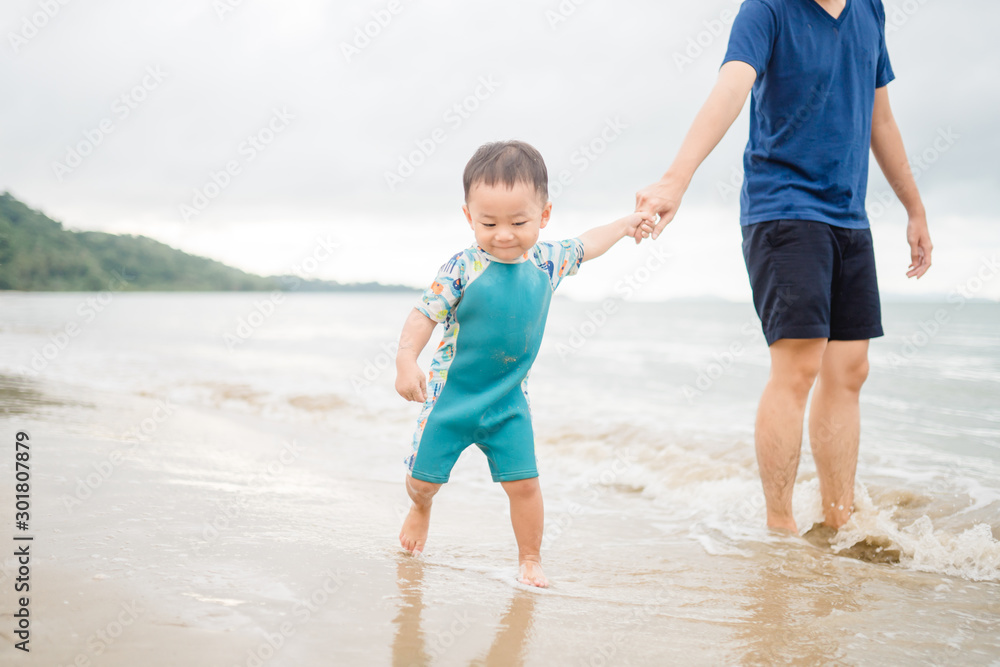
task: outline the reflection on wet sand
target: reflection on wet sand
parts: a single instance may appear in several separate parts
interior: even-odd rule
[[[471,665],[490,667],[500,667],[504,666],[519,667],[523,665],[527,643],[533,623],[533,616],[536,594],[521,590],[516,590],[500,625],[497,635],[485,659],[474,661]]]
[[[423,563],[415,558],[401,557],[397,566],[397,583],[401,596],[399,611],[393,622],[398,626],[393,644],[393,667],[421,667],[429,664],[429,657],[426,651],[424,635],[421,628],[421,617],[423,609]]]
[[[443,647],[436,646],[428,648],[427,635],[422,625],[424,584],[424,562],[416,558],[401,556],[397,566],[397,584],[401,597],[399,610],[393,621],[397,628],[393,644],[393,667],[423,667],[431,665]],[[521,667],[524,663],[525,654],[534,619],[535,594],[521,590],[515,590],[505,613],[499,624],[496,636],[485,657],[473,660],[470,664],[479,667]],[[453,630],[450,625],[437,633],[430,632],[436,636]]]
[[[828,664],[838,659],[843,637],[823,620],[833,613],[859,611],[865,606],[858,589],[835,584],[838,580],[830,566],[821,561],[793,563],[788,561],[810,557],[792,553],[773,554],[769,563],[758,569],[744,590],[746,621],[737,634],[737,642],[743,646],[742,665],[771,665],[778,664],[801,665]]]

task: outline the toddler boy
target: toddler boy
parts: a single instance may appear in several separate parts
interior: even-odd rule
[[[479,148],[464,171],[465,213],[476,242],[447,261],[405,322],[398,349],[396,391],[407,400],[423,403],[408,463],[407,490],[413,504],[400,533],[401,546],[414,554],[423,551],[428,531],[432,497],[449,478],[452,467],[466,447],[475,443],[487,456],[493,480],[500,483],[509,497],[511,518],[519,553],[519,582],[545,588],[548,584],[541,569],[540,550],[543,532],[543,512],[526,387],[527,376],[538,352],[552,294],[563,278],[576,273],[581,262],[597,258],[623,237],[645,238],[653,227],[649,216],[637,212],[571,239],[555,243],[538,242],[539,233],[549,222],[552,204],[547,197],[547,169],[538,151],[522,141],[489,143]],[[427,380],[416,362],[436,324],[444,322],[443,339],[435,353]]]

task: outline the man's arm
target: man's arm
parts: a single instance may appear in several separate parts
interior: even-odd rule
[[[633,213],[611,223],[591,229],[578,237],[584,246],[584,251],[582,261],[588,261],[602,255],[616,243],[624,237],[634,237],[637,243],[643,238],[647,237],[652,230],[652,219],[650,215],[645,213]]]
[[[932,243],[929,234],[925,210],[909,165],[902,138],[891,109],[887,87],[876,88],[872,124],[871,149],[883,173],[908,213],[907,239],[911,252],[911,262],[906,276],[920,278],[931,266]]]
[[[660,181],[638,192],[636,196],[636,210],[659,215],[660,219],[652,233],[655,240],[675,215],[685,192],[697,168],[717,145],[739,115],[757,77],[757,71],[749,64],[739,61],[729,61],[722,66],[715,86],[693,122],[673,162]]]
[[[410,313],[405,323],[400,337],[396,360],[397,376],[395,386],[398,393],[404,398],[410,401],[422,402],[426,401],[426,377],[417,362],[417,358],[428,342],[437,323],[415,308]]]

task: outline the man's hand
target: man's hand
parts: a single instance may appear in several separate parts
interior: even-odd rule
[[[907,228],[907,239],[911,252],[911,263],[908,268],[907,276],[919,278],[923,276],[931,266],[931,255],[933,246],[931,241],[925,216],[910,217]]]
[[[624,217],[607,224],[589,230],[579,235],[579,239],[583,245],[584,251],[582,261],[589,261],[602,255],[619,241],[626,237],[633,238],[638,243],[652,231],[652,217],[646,213],[632,213]]]
[[[689,181],[672,175],[668,173],[659,181],[639,191],[636,196],[636,211],[652,216],[658,215],[659,219],[652,231],[652,239],[656,240],[665,227],[674,217],[680,205]],[[636,235],[637,242],[641,239]]]
[[[401,364],[397,364],[397,376],[395,384],[396,391],[406,400],[422,403],[426,401],[426,379],[423,372],[416,362]]]

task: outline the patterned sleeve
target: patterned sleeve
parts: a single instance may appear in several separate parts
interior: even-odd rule
[[[429,288],[425,290],[415,308],[432,320],[443,323],[458,302],[461,297],[466,266],[466,256],[463,251],[454,256],[440,268],[436,277]]]
[[[563,278],[576,274],[584,257],[584,246],[578,237],[553,243],[543,242],[536,245],[536,260],[541,268],[549,275],[553,291],[557,288]]]

